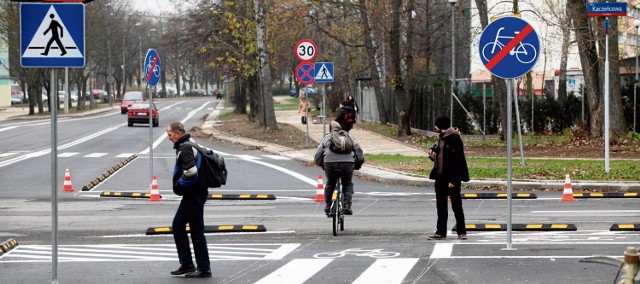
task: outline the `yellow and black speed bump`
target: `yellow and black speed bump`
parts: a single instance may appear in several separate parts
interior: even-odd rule
[[[507,193],[466,193],[462,194],[462,199],[507,199],[508,195]],[[533,193],[512,193],[512,199],[537,199],[537,195]]]
[[[577,227],[573,224],[543,224],[512,224],[512,230],[515,231],[577,231]],[[466,224],[466,231],[507,231],[507,224],[497,224]],[[456,231],[457,229],[457,225],[451,230]]]
[[[263,225],[213,225],[205,226],[205,233],[213,233],[236,232],[266,232],[266,227]],[[151,227],[146,230],[146,235],[171,234],[172,234],[172,227]],[[187,226],[185,231],[189,232],[191,227]]]
[[[82,191],[89,191],[99,184],[105,180],[110,176],[119,170],[127,164],[134,160],[137,156],[138,155],[134,154],[110,169],[105,172],[95,179],[84,186],[83,185]]]
[[[640,224],[613,224],[610,229],[610,231],[640,231]]]
[[[114,197],[133,198],[150,198],[150,193],[132,192],[115,192],[105,191],[100,194],[100,197]]]
[[[277,198],[273,195],[269,194],[211,194],[208,198],[208,199],[219,200],[274,200]]]
[[[0,244],[0,256],[8,252],[14,248],[18,246],[18,244],[17,240],[13,239],[10,239]]]
[[[573,194],[574,198],[640,198],[640,194],[636,192],[604,192],[602,193],[575,193]]]

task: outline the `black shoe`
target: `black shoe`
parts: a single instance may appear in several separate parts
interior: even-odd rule
[[[184,276],[187,278],[211,278],[212,276],[211,270],[204,270],[206,271],[199,270],[195,270],[195,271],[188,273]]]
[[[170,275],[181,275],[186,273],[193,272],[196,270],[194,266],[192,265],[181,265],[177,270],[169,272],[172,274]]]
[[[467,235],[465,234],[459,234],[458,237],[459,240],[467,240]]]
[[[331,205],[326,205],[324,209],[325,215],[329,218],[333,217],[333,214],[331,214],[330,209]]]
[[[446,236],[444,236],[437,234],[434,233],[434,234],[428,236],[427,239],[430,240],[437,240],[446,239]]]
[[[347,215],[353,215],[353,212],[351,208],[351,205],[345,204],[344,209],[344,214]]]

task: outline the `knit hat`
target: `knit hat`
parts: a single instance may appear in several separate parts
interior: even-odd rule
[[[435,121],[435,126],[442,130],[444,130],[448,129],[451,125],[451,119],[447,116],[443,114],[439,116],[438,116]]]

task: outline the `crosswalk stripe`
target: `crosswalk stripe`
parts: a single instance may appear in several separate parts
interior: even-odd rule
[[[400,258],[396,259],[378,259],[363,273],[351,284],[385,283],[402,283],[403,280],[417,262],[418,262],[419,258]]]
[[[311,277],[330,263],[334,259],[295,259],[258,281],[256,284],[267,284],[286,283],[288,284],[303,283]]]
[[[62,153],[58,154],[58,157],[71,157],[79,154],[79,152],[65,152],[67,153]]]
[[[96,158],[104,156],[108,154],[109,153],[94,153],[86,155],[83,157],[92,158]]]

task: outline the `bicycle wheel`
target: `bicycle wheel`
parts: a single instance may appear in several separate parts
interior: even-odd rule
[[[515,54],[517,59],[522,63],[525,64],[531,63],[536,59],[537,55],[535,47],[531,44],[527,43],[522,43],[517,49]]]
[[[338,235],[339,219],[340,221],[339,211],[338,206],[334,206],[333,217],[333,235],[336,236]]]
[[[340,214],[340,219],[339,217],[340,225],[340,230],[343,231],[344,231],[344,215],[342,214]]]

